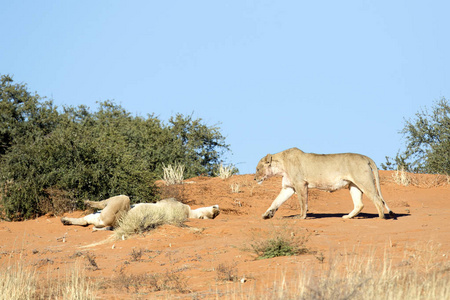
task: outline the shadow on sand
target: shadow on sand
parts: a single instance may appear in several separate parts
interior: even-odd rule
[[[306,219],[313,219],[332,218],[342,218],[342,217],[347,214],[339,213],[308,213]],[[352,219],[373,219],[378,218],[378,214],[365,213],[361,213]],[[385,218],[387,219],[396,219],[398,218],[410,216],[410,214],[395,214],[395,218],[392,218],[389,214],[385,214]],[[300,218],[300,215],[291,215],[289,216],[284,216],[281,218],[286,219],[295,219]]]

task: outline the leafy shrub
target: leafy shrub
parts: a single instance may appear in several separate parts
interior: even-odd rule
[[[386,164],[381,165],[383,169],[395,170],[396,169],[403,169],[408,172],[419,173],[450,174],[450,103],[444,97],[433,105],[431,114],[427,109],[423,109],[417,113],[414,119],[405,121],[405,126],[401,132],[406,138],[407,143],[404,151],[400,153],[391,161],[392,158],[386,157]]]
[[[151,114],[146,118],[133,116],[123,108],[110,101],[101,102],[97,111],[92,112],[85,106],[56,108],[51,101],[43,102],[39,95],[32,95],[26,89],[26,85],[13,83],[12,77],[1,75],[0,98],[0,186],[1,191],[0,216],[9,220],[19,220],[37,216],[47,212],[56,206],[55,189],[67,200],[66,209],[82,208],[84,199],[101,200],[120,194],[129,195],[133,203],[156,201],[159,197],[155,181],[163,176],[163,166],[168,165],[185,165],[184,175],[189,177],[204,174],[213,175],[220,164],[220,158],[229,148],[217,126],[207,126],[201,120],[179,114],[171,118],[167,125]],[[62,213],[64,209],[59,209],[56,213]]]
[[[307,249],[299,247],[288,240],[282,237],[275,237],[277,238],[270,239],[258,244],[253,244],[252,246],[254,251],[258,256],[259,260],[260,259],[272,258],[282,256],[290,256],[302,254],[307,253]]]
[[[295,233],[297,232],[292,231],[287,227],[280,230],[273,230],[268,238],[267,237],[254,239],[250,245],[251,249],[258,257],[258,259],[263,259],[276,257],[283,256],[288,256],[299,255],[304,254],[309,252],[305,245],[308,240],[309,236]]]

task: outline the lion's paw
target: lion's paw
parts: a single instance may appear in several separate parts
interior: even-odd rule
[[[71,225],[70,221],[65,218],[62,218],[60,219],[63,225]]]
[[[270,211],[266,211],[262,216],[263,219],[269,219],[273,217],[276,211],[277,210],[268,210]]]

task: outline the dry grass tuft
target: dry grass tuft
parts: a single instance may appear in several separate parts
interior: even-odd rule
[[[450,183],[450,176],[443,174],[421,174],[409,173],[404,170],[404,168],[400,168],[399,170],[395,171],[392,175],[393,180],[396,184],[404,186],[408,186],[410,185],[421,188],[430,188],[449,185]]]
[[[393,178],[395,183],[399,185],[406,186],[410,185],[412,180],[411,176],[406,172],[405,171],[403,167],[399,170],[397,169],[392,175]]]
[[[30,271],[24,269],[23,265],[18,264],[6,267],[3,267],[0,273],[0,299],[33,299],[36,293],[37,283],[36,274],[34,269]]]
[[[184,176],[184,172],[185,166],[180,164],[175,164],[174,166],[170,165],[166,166],[163,165],[163,180],[166,185],[183,184]]]
[[[238,274],[237,267],[236,269],[237,263],[221,263],[215,268],[216,272],[216,276],[217,280],[224,281],[228,281],[235,282],[239,279]]]
[[[48,298],[74,299],[80,300],[85,299],[97,299],[96,294],[97,286],[86,276],[85,272],[86,271],[79,266],[75,266],[70,273],[66,275],[65,281],[58,286],[55,290],[62,296],[60,297],[56,296]]]
[[[179,272],[173,270],[171,271],[167,270],[163,273],[141,274],[136,275],[132,274],[125,274],[122,269],[116,278],[111,279],[111,285],[119,289],[124,289],[128,292],[132,292],[136,294],[144,294],[152,292],[167,291],[174,291],[180,293],[185,293],[189,292],[188,285],[188,278]]]
[[[226,179],[231,177],[233,174],[235,169],[233,165],[225,166],[224,167],[222,163],[219,167],[219,172],[218,176],[222,179]]]
[[[240,184],[236,182],[237,183],[234,183],[230,185],[231,191],[233,193],[239,193],[240,191],[241,186]]]
[[[7,299],[69,299],[67,300],[75,299],[79,300],[96,299],[97,287],[86,276],[83,269],[78,266],[78,265],[71,269],[62,280],[51,281],[44,284],[38,280],[35,269],[25,269],[21,263],[10,266],[5,266],[0,272],[0,300]]]

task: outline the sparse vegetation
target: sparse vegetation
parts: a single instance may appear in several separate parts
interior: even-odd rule
[[[32,299],[36,293],[37,284],[37,280],[34,268],[30,271],[24,269],[23,265],[20,264],[16,264],[11,266],[6,267],[2,267],[0,271],[0,300],[19,299]]]
[[[180,293],[185,293],[189,292],[188,285],[188,278],[179,272],[166,270],[168,271],[162,273],[148,274],[149,273],[136,275],[132,274],[124,274],[122,270],[117,277],[112,280],[111,282],[114,287],[118,289],[125,289],[127,292],[140,293],[164,291],[174,291]]]
[[[305,245],[308,240],[309,236],[304,234],[300,234],[296,231],[289,230],[288,226],[279,230],[275,230],[271,232],[269,237],[264,237],[254,238],[250,246],[251,250],[256,254],[258,259],[264,259],[282,256],[289,256],[305,254],[309,252]]]
[[[216,268],[215,267],[217,280],[234,282],[238,280],[238,272],[236,267],[237,265],[238,264],[229,262],[230,263],[220,263]]]
[[[208,295],[225,299],[367,299],[409,299],[413,300],[430,299],[450,299],[450,262],[447,255],[442,255],[439,245],[431,242],[425,245],[412,245],[405,250],[403,259],[393,259],[387,248],[384,256],[375,253],[376,251],[354,250],[345,254],[333,254],[321,268],[311,269],[311,264],[304,265],[293,275],[288,276],[282,270],[270,287],[259,290],[253,289],[231,289],[226,292],[207,293]],[[39,282],[34,269],[25,269],[21,264],[10,266],[4,266],[0,273],[0,299],[97,299],[99,285],[88,279],[83,268],[78,265],[71,269],[62,280],[56,279],[43,284]],[[108,285],[114,289],[149,296],[149,293],[161,291],[180,293],[190,292],[187,276],[180,271],[168,270],[160,273],[126,274],[122,268],[118,275],[110,280],[103,282],[103,286]],[[240,282],[235,263],[221,263],[215,268],[217,280],[222,281]],[[178,299],[179,295],[166,294],[165,299]],[[195,293],[201,298],[202,294]]]
[[[130,254],[131,258],[131,261],[140,261],[142,257],[143,253],[143,250],[141,249],[137,250],[135,249],[134,248]]]
[[[34,268],[28,269],[24,267],[20,262],[14,265],[3,267],[0,272],[0,300],[19,299],[68,299],[81,300],[96,299],[97,292],[96,285],[85,276],[84,270],[78,265],[68,271],[65,277],[61,280],[50,281],[44,284],[40,282]]]
[[[436,248],[430,250],[430,246],[423,249],[419,248],[405,254],[405,260],[396,262],[386,254],[384,258],[378,258],[372,251],[368,254],[351,254],[347,257],[335,256],[330,259],[328,267],[320,271],[312,270],[307,267],[298,271],[294,278],[282,274],[278,282],[274,282],[272,293],[256,293],[252,295],[246,295],[247,299],[366,299],[370,300],[381,299],[450,299],[450,264],[447,257],[443,262]]]
[[[94,270],[94,271],[99,270],[99,268],[95,259],[95,255],[88,252],[85,255],[85,257],[88,263],[88,268]]]
[[[428,174],[424,176],[416,176],[419,174],[415,174],[407,172],[402,168],[399,169],[401,170],[397,170],[391,174],[394,183],[399,185],[406,186],[410,186],[410,185],[422,188],[430,188],[448,185],[450,184],[450,175],[434,174]]]
[[[57,294],[50,298],[72,299],[77,300],[82,300],[84,299],[89,300],[93,300],[98,298],[96,297],[97,291],[97,287],[95,283],[88,278],[85,274],[85,270],[77,265],[71,269],[70,273],[66,275],[65,281],[62,284],[61,282],[59,287],[53,289],[61,292],[61,297]]]
[[[240,187],[242,186],[238,183],[234,183],[230,185],[231,188],[231,192],[234,193],[239,193],[240,191]]]
[[[237,172],[236,168],[232,165],[225,166],[222,164],[220,164],[219,169],[218,175],[221,179],[225,179],[230,178],[233,174],[237,173]]]
[[[401,170],[396,170],[392,175],[393,178],[395,183],[399,185],[406,186],[410,185],[411,183],[411,176],[410,176],[405,172],[404,168],[399,169]]]
[[[289,256],[303,254],[309,251],[305,248],[301,247],[282,237],[274,237],[276,238],[269,239],[260,243],[252,244],[252,247],[254,251],[258,256],[259,259],[264,259],[282,256]]]

